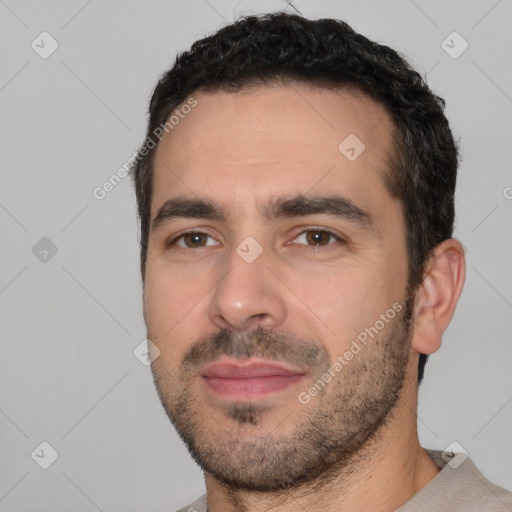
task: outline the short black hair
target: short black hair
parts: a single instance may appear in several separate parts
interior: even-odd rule
[[[394,125],[393,156],[389,171],[383,176],[388,192],[401,203],[405,220],[409,271],[407,292],[412,294],[423,280],[426,264],[435,246],[452,235],[454,219],[454,199],[458,161],[458,151],[444,113],[445,101],[433,93],[422,78],[398,52],[386,46],[372,41],[355,31],[345,22],[333,19],[310,20],[284,11],[266,14],[245,16],[222,28],[212,35],[195,42],[190,49],[178,55],[172,68],[162,75],[155,88],[150,102],[147,136],[131,168],[136,193],[141,230],[141,273],[144,282],[149,233],[153,167],[156,143],[148,151],[148,141],[154,141],[158,128],[163,126],[176,108],[196,91],[237,91],[245,87],[263,85],[278,81],[304,83],[322,88],[339,89],[346,87],[360,91],[385,107]],[[420,354],[418,370],[418,384],[422,380],[428,355]]]

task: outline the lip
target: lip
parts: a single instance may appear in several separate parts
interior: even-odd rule
[[[263,360],[247,359],[242,361],[230,358],[226,358],[209,364],[204,367],[201,373],[202,377],[214,377],[240,379],[257,377],[301,375],[307,373],[302,370],[272,361]]]
[[[207,365],[201,370],[201,376],[208,389],[217,395],[236,400],[250,400],[260,398],[288,387],[302,378],[307,374],[304,370],[272,361],[248,359],[242,361],[230,358],[226,358]]]

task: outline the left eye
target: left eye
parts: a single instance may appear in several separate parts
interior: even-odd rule
[[[301,233],[295,240],[299,240],[302,239],[307,245],[320,246],[330,245],[329,242],[330,239],[334,239],[336,241],[341,242],[343,241],[340,237],[329,231],[323,230],[318,230],[307,230]]]

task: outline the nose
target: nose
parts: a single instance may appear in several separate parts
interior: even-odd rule
[[[217,283],[208,306],[208,315],[211,322],[220,328],[238,331],[248,330],[260,326],[264,328],[276,328],[284,322],[286,315],[286,306],[284,300],[282,286],[274,273],[267,268],[268,261],[264,250],[257,259],[248,263],[234,249],[230,254]]]

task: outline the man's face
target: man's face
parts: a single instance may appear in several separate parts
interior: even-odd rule
[[[405,224],[399,203],[389,195],[382,178],[388,167],[392,127],[384,108],[363,96],[282,84],[234,93],[196,93],[197,106],[160,142],[155,159],[151,219],[159,218],[149,236],[144,301],[148,337],[161,353],[152,363],[156,386],[165,409],[197,462],[218,480],[242,488],[266,491],[290,487],[349,461],[382,426],[396,402],[406,374],[411,376],[416,370],[410,359],[410,337],[404,323],[408,263],[405,241]]]

